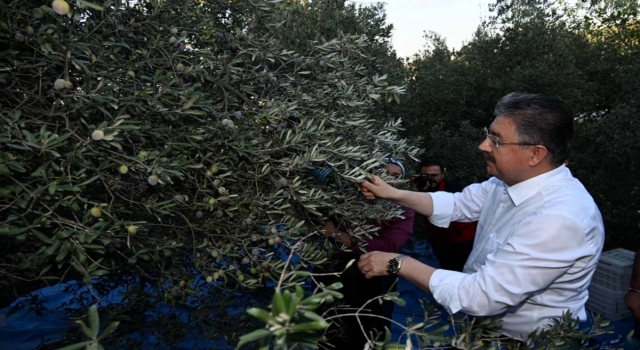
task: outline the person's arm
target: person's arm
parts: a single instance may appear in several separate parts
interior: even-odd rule
[[[633,314],[636,319],[636,333],[640,331],[640,247],[636,253],[633,268],[633,273],[629,288],[630,288],[625,297],[625,304],[629,307]]]
[[[399,274],[422,289],[432,293],[437,302],[444,306],[451,314],[461,311],[476,316],[487,316],[501,313],[510,306],[517,305],[535,293],[547,287],[572,267],[576,261],[585,257],[597,255],[593,247],[587,242],[585,234],[577,223],[566,217],[558,215],[549,215],[524,221],[507,243],[488,256],[485,265],[473,274],[436,269],[409,258],[403,261]],[[386,262],[398,254],[393,254],[374,252],[362,256],[358,265],[367,278],[379,275],[386,275]]]
[[[468,186],[460,193],[435,192],[433,193],[406,191],[397,189],[387,184],[377,176],[370,182],[365,181],[361,183],[361,190],[367,199],[371,200],[376,198],[387,199],[423,215],[427,216],[434,225],[442,227],[448,227],[451,221],[476,221],[489,192],[496,186],[498,180],[491,179],[480,184],[475,184]]]

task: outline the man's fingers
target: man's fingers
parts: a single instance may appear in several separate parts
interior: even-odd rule
[[[362,271],[364,271],[367,264],[367,259],[365,255],[362,255],[359,260],[358,263],[358,268]]]
[[[374,176],[369,177],[366,179],[361,181],[360,185],[365,188],[370,189],[372,189],[379,185],[379,181],[381,181],[381,180],[378,176],[372,175]]]
[[[361,183],[360,181],[360,186],[363,193],[366,192],[370,192],[371,190],[374,186],[375,185],[365,180],[364,179]]]
[[[375,195],[372,192],[365,188],[361,188],[361,191],[366,198],[369,199],[375,199]]]
[[[370,258],[370,253],[366,253],[361,256],[358,263],[358,267],[360,271],[364,274],[366,278],[370,278],[373,277],[372,271],[371,271],[373,267],[370,261],[369,256]]]
[[[374,271],[370,268],[372,267],[366,267],[364,268],[363,268],[362,272],[365,276],[365,277],[369,279],[373,277],[374,277]]]
[[[361,191],[366,198],[370,200],[375,199],[376,197],[373,190],[374,190],[378,187],[381,180],[376,176],[371,177],[373,178],[369,178],[370,181],[369,181],[364,180],[360,183]]]

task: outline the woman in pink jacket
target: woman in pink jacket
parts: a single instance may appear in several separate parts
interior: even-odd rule
[[[365,251],[359,247],[337,217],[330,214],[324,224],[325,237],[345,246],[348,250],[338,254],[338,261],[332,271],[343,271],[346,265],[350,260],[355,259],[367,251],[398,252],[411,235],[413,231],[414,211],[404,208],[403,218],[398,218],[390,222],[383,222],[379,224],[378,235],[366,241]],[[333,323],[327,332],[328,343],[336,349],[363,349],[368,339],[373,340],[372,332],[377,335],[384,335],[385,327],[390,329],[394,303],[390,301],[380,302],[376,299],[365,306],[361,314],[377,315],[382,317],[360,316],[359,320],[354,316],[345,316],[332,319]],[[325,312],[325,317],[340,314],[353,314],[370,300],[396,290],[395,283],[396,277],[388,276],[382,276],[368,279],[358,270],[356,260],[340,277],[332,276],[323,276],[319,281],[325,285],[329,285],[335,282],[340,282],[344,285],[340,292],[344,294],[344,298],[331,304]],[[403,164],[392,158],[387,158],[386,170],[388,174],[401,179],[406,176]]]

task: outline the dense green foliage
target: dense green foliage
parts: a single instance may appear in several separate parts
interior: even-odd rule
[[[355,185],[367,171],[377,172],[382,156],[408,157],[417,151],[398,138],[399,121],[384,119],[380,106],[398,101],[403,89],[388,84],[382,65],[394,59],[382,37],[389,32],[367,34],[377,9],[360,18],[355,7],[308,9],[314,15],[328,14],[321,22],[336,30],[309,37],[303,24],[281,31],[281,26],[311,5],[292,1],[215,1],[117,2],[104,9],[87,3],[72,4],[67,15],[64,1],[41,6],[39,1],[16,0],[3,7],[0,23],[3,37],[10,39],[1,51],[0,170],[0,286],[4,304],[34,288],[67,280],[91,281],[98,298],[116,288],[124,301],[102,314],[120,322],[117,347],[137,347],[135,339],[122,336],[157,329],[158,339],[170,346],[197,328],[210,338],[225,337],[231,340],[253,327],[245,314],[229,311],[260,303],[259,296],[272,295],[267,282],[279,279],[285,262],[280,257],[293,249],[303,271],[328,259],[322,241],[310,239],[297,244],[303,236],[316,236],[324,208],[353,219],[355,237],[362,238],[376,230],[365,220],[391,218],[401,212],[387,203],[365,204]],[[174,307],[147,322],[139,322],[147,310],[155,310],[158,303]],[[333,168],[333,172],[324,183],[310,172],[315,169]],[[311,41],[293,42],[290,36],[297,32]],[[77,291],[81,311],[95,300],[84,300]],[[337,13],[352,17],[330,19]]]
[[[636,1],[593,1],[592,5],[578,10],[571,4],[560,1],[499,1],[492,7],[494,15],[479,28],[471,41],[458,50],[449,49],[442,38],[433,32],[427,35],[427,48],[411,62],[405,108],[408,136],[424,137],[423,146],[429,154],[440,156],[446,162],[450,177],[466,183],[483,180],[484,163],[476,148],[482,140],[481,128],[488,127],[493,118],[493,108],[498,99],[510,92],[519,91],[557,95],[571,105],[577,118],[573,149],[569,160],[571,170],[585,185],[597,201],[606,222],[608,247],[622,245],[634,251],[639,243],[636,211],[640,208],[640,191],[637,180],[640,176],[640,130],[637,126],[639,88],[640,28],[637,24],[638,6]]]

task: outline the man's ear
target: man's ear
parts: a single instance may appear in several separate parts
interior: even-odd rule
[[[549,153],[547,148],[543,146],[534,146],[533,145],[534,149],[529,160],[529,164],[532,166],[536,166],[540,163],[546,158]]]

